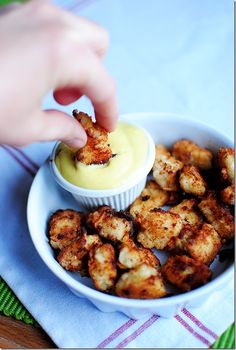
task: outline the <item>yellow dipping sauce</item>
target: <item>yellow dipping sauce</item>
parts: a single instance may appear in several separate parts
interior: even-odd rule
[[[85,165],[74,160],[76,150],[70,148],[62,143],[59,145],[56,153],[55,162],[60,173],[67,181],[77,186],[89,189],[109,189],[118,187],[126,183],[128,179],[134,176],[136,171],[144,165],[147,156],[148,148],[148,141],[146,136],[140,128],[124,122],[118,122],[117,127],[114,132],[111,132],[108,137],[108,143],[109,143],[113,154],[117,154],[104,165]]]

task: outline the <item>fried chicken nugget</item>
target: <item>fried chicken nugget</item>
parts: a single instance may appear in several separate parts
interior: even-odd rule
[[[169,196],[168,203],[167,201],[166,205],[173,205],[181,201],[183,197],[183,195],[182,191],[178,190],[179,191],[168,191]]]
[[[120,242],[124,239],[129,236],[132,230],[132,224],[131,219],[122,212],[118,212],[108,206],[101,206],[95,211],[89,214],[87,220],[87,225],[95,229],[98,234],[102,237],[107,239],[115,243]]]
[[[80,212],[70,209],[65,210],[58,210],[50,217],[48,225],[48,232],[50,241],[50,245],[55,249],[62,249],[73,241],[78,238],[81,233],[81,219],[82,215]]]
[[[76,155],[76,160],[87,165],[93,165],[104,164],[108,162],[112,156],[112,151],[108,143],[108,132],[104,128],[100,127],[97,123],[93,123],[92,119],[86,114],[82,112],[78,112],[77,110],[73,110],[73,116],[78,120],[85,130],[87,134],[87,144],[83,148],[79,149]]]
[[[146,248],[151,248],[164,249],[171,238],[175,236],[178,236],[183,227],[183,224],[181,218],[178,214],[168,212],[161,209],[155,209],[157,208],[151,210],[148,214],[144,216],[140,215],[138,217],[140,227],[139,232],[137,236],[137,240]]]
[[[200,286],[205,284],[211,279],[212,273],[208,266],[193,259],[184,255],[180,256],[176,255],[177,256],[172,256],[168,258],[166,262],[162,267],[162,273],[165,279],[172,284],[178,288],[183,291],[189,291]]]
[[[234,184],[227,187],[220,192],[221,200],[225,203],[230,205],[234,205],[235,201],[235,185]]]
[[[184,225],[188,225],[195,226],[195,225],[199,226],[201,225],[203,221],[202,217],[200,213],[197,209],[198,202],[196,199],[192,198],[193,199],[184,199],[182,202],[175,206],[170,209],[169,212],[178,214],[180,216],[183,221]]]
[[[221,174],[222,178],[232,184],[234,183],[234,148],[222,147],[218,150],[217,156],[218,164],[221,169]]]
[[[221,247],[221,240],[219,235],[214,229],[212,225],[204,223],[201,227],[186,225],[180,233],[178,237],[173,237],[168,243],[166,249],[171,252],[175,254],[181,255],[185,254],[191,257],[195,260],[208,265],[212,263],[219,251]]]
[[[129,209],[130,213],[134,218],[136,217],[138,213],[143,212],[141,213],[147,212],[151,209],[155,208],[159,208],[168,203],[170,197],[168,192],[161,189],[159,185],[153,180],[150,180],[146,185],[146,186],[139,197],[133,202]]]
[[[191,237],[193,236],[196,230],[198,230],[198,228],[195,224],[195,226],[189,225],[191,224],[186,224],[179,234],[179,235],[170,239],[166,247],[165,248],[166,250],[176,254],[187,254],[186,247],[186,245]]]
[[[206,149],[199,146],[192,141],[190,140],[184,139],[176,142],[173,147],[173,156],[180,160],[181,161],[185,164],[191,164],[205,170],[212,168],[212,164],[213,154],[212,152]]]
[[[150,249],[139,247],[131,240],[128,242],[126,242],[121,245],[119,252],[118,260],[117,265],[118,265],[120,269],[129,269],[134,268],[144,263],[153,267],[160,267],[160,261]]]
[[[87,263],[89,251],[96,246],[100,246],[102,243],[98,235],[88,235],[85,230],[81,236],[81,237],[71,243],[61,250],[57,258],[60,265],[67,270],[72,271],[80,272],[81,276],[87,276]]]
[[[189,238],[193,236],[196,230],[202,225],[203,221],[202,217],[200,213],[197,209],[197,203],[198,203],[196,199],[185,199],[180,203],[169,210],[170,212],[178,214],[181,218],[184,226],[178,236],[171,238],[166,247],[167,251],[174,251],[175,253],[184,254],[186,247],[186,243]]]
[[[171,155],[167,148],[166,148],[162,145],[156,145],[156,155],[153,167],[153,176],[158,185],[164,190],[169,191],[177,191],[179,187],[177,179],[177,175],[180,170],[182,169],[183,165],[184,164],[180,161],[171,156]]]
[[[208,222],[213,226],[220,236],[223,242],[233,239],[234,235],[234,218],[229,209],[222,206],[216,198],[215,193],[209,191],[209,194],[200,202],[198,206],[201,211],[206,218]]]
[[[154,158],[159,159],[161,158],[159,157],[167,157],[167,158],[171,156],[171,154],[167,147],[163,146],[165,145],[160,144],[156,144],[155,147],[155,151],[156,157]]]
[[[117,272],[115,258],[115,251],[112,245],[108,243],[102,245],[94,247],[89,253],[89,260],[88,262],[89,274],[93,281],[96,288],[101,291],[109,291],[114,286],[117,275]]]
[[[127,272],[122,274],[117,283],[115,289],[116,294],[121,297],[131,298],[138,299],[151,299],[163,297],[166,293],[166,292],[161,274],[159,270],[153,267],[146,264],[142,264],[132,269]]]
[[[197,167],[193,165],[185,165],[181,171],[179,179],[180,186],[184,192],[195,195],[196,196],[202,196],[205,194],[206,190],[207,189],[205,180],[204,180],[199,171]]]
[[[215,258],[221,247],[221,241],[220,237],[213,227],[212,225],[204,223],[201,229],[195,232],[195,234],[189,239],[187,241],[184,248],[193,259],[207,265],[211,264]]]

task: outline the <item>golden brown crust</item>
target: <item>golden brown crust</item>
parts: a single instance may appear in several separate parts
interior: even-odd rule
[[[156,157],[154,158],[159,159],[162,157],[170,157],[171,155],[170,150],[169,152],[168,148],[161,144],[156,144],[155,147],[155,151]]]
[[[98,235],[89,235],[84,231],[80,238],[74,241],[61,250],[57,258],[57,259],[61,266],[65,268],[66,270],[79,272],[83,276],[87,275],[87,264],[88,256],[89,252],[93,247],[101,245],[102,243]]]
[[[212,152],[206,149],[199,146],[191,140],[183,139],[184,140],[179,140],[174,144],[173,149],[173,156],[180,160],[181,161],[185,164],[191,164],[196,166],[200,168],[201,169],[208,169],[212,168],[212,164],[213,154]]]
[[[146,264],[142,264],[135,268],[130,270],[127,272],[122,274],[116,285],[115,290],[117,295],[121,297],[139,299],[151,299],[163,297],[166,293],[162,277],[159,271],[153,267]]]
[[[137,218],[139,222],[140,228],[139,232],[137,236],[137,240],[146,248],[151,248],[164,249],[171,238],[178,235],[183,227],[182,220],[178,214],[168,212],[161,209],[152,209],[147,215],[143,216],[140,214]]]
[[[211,192],[199,203],[198,207],[206,218],[208,222],[209,223],[213,226],[220,236],[223,242],[226,240],[230,240],[233,239],[234,235],[234,218],[232,214],[230,213],[229,209],[223,207],[216,198],[215,194]]]
[[[151,209],[155,208],[159,208],[167,203],[168,203],[169,197],[170,197],[168,192],[161,189],[160,187],[155,181],[151,180],[146,185],[146,186],[139,197],[132,203],[129,210],[131,214],[134,218],[140,213],[148,212]]]
[[[50,244],[54,249],[62,249],[80,236],[81,232],[81,221],[82,215],[80,212],[70,209],[64,210],[58,210],[50,217],[48,227],[48,232],[49,236]]]
[[[108,143],[108,132],[103,128],[96,123],[93,123],[91,118],[85,113],[74,110],[72,115],[78,120],[85,130],[87,134],[87,143],[83,148],[79,149],[76,155],[76,160],[87,165],[93,165],[104,164],[108,162],[112,156],[112,151]]]
[[[165,204],[170,205],[174,205],[178,203],[183,199],[183,195],[182,191],[178,190],[179,191],[168,191],[169,197],[168,202]]]
[[[220,237],[213,227],[212,225],[204,223],[200,230],[196,231],[194,235],[185,243],[185,249],[188,253],[194,260],[198,261],[207,265],[211,264],[215,258],[221,247],[221,241]]]
[[[211,279],[212,273],[208,266],[197,261],[184,255],[180,256],[172,256],[168,258],[166,262],[162,267],[162,272],[165,279],[172,284],[178,288],[183,291],[189,291],[200,286],[205,284]]]
[[[142,248],[144,247],[138,247],[131,239],[130,241],[122,244],[119,250],[119,254],[117,264],[118,265],[120,269],[129,269],[134,268],[144,263],[153,267],[160,267],[160,261],[150,249]]]
[[[225,203],[230,205],[234,205],[235,201],[235,185],[233,185],[235,184],[231,185],[222,190],[220,194],[221,198],[221,200]]]
[[[171,156],[171,155],[167,149],[162,145],[156,145],[156,154],[155,161],[153,167],[153,176],[158,185],[164,190],[167,191],[177,191],[179,187],[177,176],[178,176],[178,172],[182,169],[183,165],[183,163]]]
[[[199,171],[197,167],[193,165],[185,165],[181,171],[179,179],[180,186],[184,192],[195,195],[196,196],[202,196],[205,194],[206,190],[207,189],[205,180],[204,180]]]
[[[93,281],[96,288],[101,291],[108,291],[114,287],[115,281],[117,276],[117,272],[115,258],[115,250],[111,244],[106,243],[102,245],[94,247],[89,253],[89,259],[88,263],[89,273]]]
[[[230,205],[234,204],[234,186],[232,182],[233,170],[233,149],[221,147],[217,155],[218,164],[221,170],[221,174],[225,182],[220,181],[219,172],[214,172],[216,168],[211,168],[212,153],[189,140],[179,140],[174,146],[174,150],[181,161],[175,159],[164,145],[156,145],[156,159],[153,169],[157,179],[149,181],[139,197],[132,203],[129,209],[130,213],[117,211],[108,206],[102,206],[86,215],[70,209],[58,211],[52,215],[49,221],[49,232],[50,243],[54,249],[61,249],[56,260],[67,270],[78,272],[83,276],[90,276],[93,280],[96,289],[106,292],[115,293],[119,296],[128,298],[145,299],[159,298],[166,294],[164,281],[171,283],[183,291],[189,291],[208,282],[211,278],[212,273],[209,267],[225,242],[232,240],[234,236],[234,220],[231,209],[220,201]],[[162,268],[159,260],[152,251],[151,248],[167,251],[170,256]],[[83,115],[81,121],[86,130],[95,127],[88,115]],[[167,211],[160,208],[164,206],[177,201],[179,203]],[[204,177],[206,176],[208,185],[212,184],[212,188],[218,192],[208,191]],[[100,137],[100,130],[92,131],[94,137]],[[89,234],[81,225],[81,220],[88,230]],[[196,196],[191,199],[190,194]]]
[[[234,150],[233,148],[225,147],[221,147],[218,151],[217,156],[218,164],[221,169],[221,175],[224,181],[225,180],[232,184],[234,183]]]
[[[185,224],[178,236],[174,237],[171,238],[166,247],[166,250],[171,252],[173,254],[187,254],[186,247],[186,245],[191,237],[194,236],[195,232],[198,230],[198,226],[197,225],[193,226],[189,224]]]
[[[199,226],[202,224],[203,220],[201,215],[197,207],[198,202],[196,199],[190,198],[192,199],[186,199],[182,201],[182,202],[175,206],[170,209],[169,212],[178,214],[181,218],[183,222],[184,225],[189,225],[193,226],[194,225]]]
[[[129,236],[132,230],[132,224],[131,220],[127,220],[127,218],[121,212],[117,212],[109,206],[103,206],[88,215],[87,222],[88,226],[92,227],[100,236],[111,241],[115,243],[120,242],[124,239]]]

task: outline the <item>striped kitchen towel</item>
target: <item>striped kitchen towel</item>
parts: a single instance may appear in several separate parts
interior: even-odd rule
[[[35,144],[22,149],[6,146],[0,146],[0,158],[2,166],[0,194],[0,232],[1,236],[0,255],[0,273],[32,315],[51,337],[59,347],[100,348],[148,347],[175,348],[210,347],[221,333],[232,323],[234,318],[233,309],[233,281],[223,289],[215,292],[206,303],[197,308],[191,309],[184,307],[173,318],[167,319],[161,318],[157,315],[138,320],[130,319],[119,313],[103,313],[99,311],[85,299],[81,299],[73,295],[66,286],[57,279],[47,268],[35,251],[28,232],[26,220],[26,208],[27,198],[31,183],[38,168],[46,158],[52,148],[52,144]]]
[[[1,234],[0,259],[0,273],[32,315],[51,337],[58,346],[63,348],[74,347],[81,348],[85,347],[110,348],[139,347],[175,348],[210,347],[221,333],[233,322],[233,287],[231,283],[222,290],[216,291],[205,304],[193,309],[185,307],[172,318],[168,319],[161,318],[156,315],[139,320],[129,319],[121,313],[101,313],[85,299],[81,299],[73,295],[66,286],[55,277],[47,268],[37,254],[32,244],[27,228],[25,213],[28,192],[35,173],[37,169],[47,156],[52,146],[51,144],[35,144],[22,149],[6,146],[0,146],[0,157],[2,166],[1,177],[1,193],[0,230]]]

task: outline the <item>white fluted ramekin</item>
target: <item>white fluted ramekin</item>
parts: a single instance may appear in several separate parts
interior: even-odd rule
[[[60,143],[57,143],[54,147],[50,157],[50,165],[53,176],[59,185],[72,194],[72,195],[85,209],[91,209],[103,205],[108,205],[117,210],[125,210],[140,194],[145,186],[147,176],[153,165],[155,157],[155,145],[153,140],[149,133],[142,127],[132,123],[141,130],[145,135],[148,142],[148,148],[145,162],[142,167],[141,167],[127,178],[127,182],[120,187],[109,189],[88,189],[77,186],[71,183],[64,178],[59,171],[56,165],[55,160],[57,149]]]

